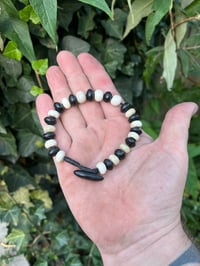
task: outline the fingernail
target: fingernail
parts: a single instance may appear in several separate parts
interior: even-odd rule
[[[198,111],[199,109],[199,107],[195,102],[194,105],[193,113],[191,114],[195,115]]]

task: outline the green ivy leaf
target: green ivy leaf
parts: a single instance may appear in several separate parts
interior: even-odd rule
[[[23,230],[13,228],[11,232],[6,238],[6,239],[10,244],[14,244],[15,245],[17,250],[19,250],[24,243],[25,243],[26,237],[26,236]]]
[[[23,21],[18,18],[18,13],[13,4],[10,0],[1,0],[0,5],[1,14],[0,19],[0,23],[1,33],[9,39],[16,42],[19,49],[22,53],[30,62],[35,59],[35,56],[32,43],[29,32],[28,25]]]
[[[37,96],[43,93],[45,91],[43,89],[35,85],[33,86],[32,87],[30,91],[31,95],[36,96]]]
[[[18,81],[17,85],[14,87],[6,88],[4,89],[4,93],[6,98],[9,103],[14,104],[19,102],[26,103],[32,102],[36,99],[35,98],[34,96],[30,94],[30,90],[34,83],[30,76],[22,76]]]
[[[17,190],[21,187],[26,186],[30,186],[32,189],[35,185],[35,181],[28,171],[18,164],[14,165],[13,165],[12,169],[7,173],[5,174],[5,178],[9,192],[13,192]]]
[[[0,134],[0,152],[1,156],[10,156],[10,155],[17,159],[18,157],[16,144],[15,139],[11,132],[7,132],[7,134]]]
[[[41,23],[43,27],[47,32],[50,37],[55,44],[57,43],[57,34],[56,30],[57,18],[57,0],[44,0],[40,1],[36,0],[30,0],[30,3],[34,10],[36,14],[37,14],[41,21]]]
[[[117,77],[116,76],[116,71],[121,69],[122,65],[124,62],[124,56],[127,49],[123,44],[113,39],[110,38],[106,40],[104,48],[102,52],[102,60],[104,65],[106,69],[113,78]]]
[[[162,76],[166,81],[168,90],[169,90],[172,88],[177,66],[177,61],[176,44],[172,34],[171,30],[170,30],[167,35],[165,41],[164,47],[164,51],[163,68],[164,68]]]
[[[86,4],[88,4],[97,8],[103,11],[112,19],[113,19],[113,14],[111,10],[107,4],[105,0],[100,0],[102,1],[96,0],[80,0],[78,1]]]
[[[84,14],[81,15],[78,22],[78,34],[80,34],[80,36],[86,39],[87,39],[90,32],[94,30],[95,26],[95,23],[94,18],[96,14],[94,10],[92,8],[86,7],[85,10]]]
[[[20,61],[22,57],[22,53],[20,51],[17,47],[17,46],[16,42],[12,41],[9,41],[4,50],[3,55],[16,60]]]
[[[45,75],[48,68],[48,59],[39,59],[41,60],[36,60],[31,63],[32,67],[37,73],[41,75]]]
[[[0,33],[0,51],[2,52],[4,49],[4,42]]]
[[[101,22],[108,35],[108,36],[113,37],[120,39],[122,38],[123,34],[124,27],[126,20],[126,13],[122,10],[117,8],[114,12],[115,12],[115,20],[111,21],[110,20],[104,21]]]
[[[126,28],[123,36],[123,40],[130,32],[130,31],[136,27],[144,17],[148,16],[153,10],[152,11],[152,6],[153,0],[135,0],[132,5],[132,13],[130,10],[127,20]]]
[[[35,12],[33,9],[34,8],[30,5],[27,5],[27,6],[23,8],[23,9],[19,11],[19,15],[20,19],[26,21],[24,22],[28,22],[29,20],[34,24],[39,24],[41,22],[39,17]]]
[[[11,223],[15,226],[17,226],[19,222],[19,218],[21,213],[20,208],[16,205],[12,206],[14,207],[5,210],[1,210],[1,206],[0,209],[0,217],[1,221],[2,221],[6,222],[10,224]]]
[[[181,6],[183,9],[189,5],[193,2],[195,1],[193,0],[182,0],[181,2]]]
[[[41,189],[37,189],[39,190],[35,190],[30,193],[31,199],[39,200],[43,202],[46,209],[51,209],[52,207],[52,201],[50,197],[49,198],[49,194],[48,191],[43,190]]]
[[[42,147],[43,145],[43,140],[41,136],[36,135],[27,129],[23,129],[18,131],[18,136],[17,134],[19,141],[19,154],[24,157],[28,157],[29,156],[33,153],[38,149]]]
[[[82,52],[88,52],[90,49],[90,44],[87,42],[79,38],[69,35],[63,38],[62,44],[62,48],[70,51],[75,55],[77,55],[81,53]]]
[[[193,1],[192,1],[190,5],[189,5],[184,9],[184,13],[185,12],[187,16],[194,16],[199,14],[200,6],[200,2],[199,0],[195,0]]]
[[[32,202],[30,200],[29,193],[29,189],[26,187],[20,187],[18,190],[13,193],[13,198],[18,204],[22,204],[26,207],[29,208],[34,206]]]
[[[193,199],[197,199],[199,194],[200,187],[200,183],[198,179],[198,176],[196,168],[193,160],[190,157],[189,163],[189,167],[188,176],[185,189],[186,193],[187,193],[193,197]]]
[[[154,10],[154,12],[149,15],[146,22],[146,27],[145,31],[146,39],[147,43],[149,44],[150,41],[153,33],[155,29],[155,28],[161,20],[172,7],[172,0],[154,0],[153,3],[152,7]]]
[[[0,63],[8,76],[9,76],[9,80],[14,79],[15,81],[15,85],[16,83],[16,82],[19,77],[22,73],[22,66],[21,62],[7,57],[0,54]]]

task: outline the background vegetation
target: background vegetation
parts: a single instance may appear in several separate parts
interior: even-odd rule
[[[61,193],[53,163],[47,156],[43,146],[42,133],[35,109],[35,99],[38,94],[49,91],[46,83],[45,74],[47,67],[55,63],[56,53],[62,49],[70,50],[76,55],[83,51],[89,52],[99,59],[108,71],[121,94],[140,109],[144,122],[145,130],[155,138],[158,134],[164,115],[169,108],[175,104],[183,101],[196,101],[199,105],[200,93],[200,0],[110,0],[106,1],[88,0],[0,0],[0,147],[0,265],[8,265],[61,266],[102,265],[98,250],[83,233],[75,222]],[[192,121],[188,148],[190,157],[189,175],[184,195],[182,213],[183,221],[188,231],[195,240],[200,243],[200,127],[200,119],[197,114]]]

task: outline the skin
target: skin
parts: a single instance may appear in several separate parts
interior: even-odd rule
[[[111,171],[107,172],[103,181],[95,182],[84,180],[74,176],[73,172],[76,168],[64,162],[55,164],[62,190],[74,216],[84,231],[98,247],[101,253],[104,265],[149,265],[160,266],[167,265],[188,248],[190,242],[183,230],[180,220],[180,213],[183,192],[186,180],[188,168],[188,156],[187,151],[188,129],[192,115],[197,111],[197,105],[191,102],[186,102],[175,106],[167,113],[162,126],[159,137],[154,141],[144,132],[136,145],[121,163]],[[85,165],[92,168],[110,154],[122,143],[129,130],[127,120],[118,108],[106,103],[87,102],[63,113],[56,125],[56,138],[59,147],[65,151],[67,155]],[[108,75],[101,64],[93,57],[87,53],[83,53],[76,57],[67,51],[61,51],[57,57],[58,66],[51,66],[47,72],[47,79],[52,94],[52,98],[46,94],[39,95],[36,102],[41,125],[45,125],[44,120],[49,110],[53,109],[53,101],[60,101],[64,97],[68,97],[71,93],[75,94],[79,90],[87,91],[88,88],[100,89],[104,91],[110,91],[114,94],[118,93]]]

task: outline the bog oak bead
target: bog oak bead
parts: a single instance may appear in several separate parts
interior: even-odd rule
[[[103,162],[99,162],[99,164],[98,162],[96,166],[100,174],[102,174],[102,175],[106,173],[107,171],[105,164]]]
[[[138,128],[142,127],[142,122],[140,120],[136,120],[130,123],[130,125],[131,128],[140,127]]]
[[[107,159],[105,159],[104,161],[105,167],[106,165],[107,170],[112,170],[113,168],[113,162],[111,160]]]
[[[52,116],[48,116],[44,118],[44,121],[49,125],[55,125],[56,123],[56,118]]]
[[[61,150],[60,149],[57,153],[55,158],[56,162],[62,162],[63,161],[65,156],[65,152]]]
[[[134,113],[135,115],[136,110],[134,108],[130,108],[127,112],[126,110],[125,116],[128,118],[132,116]]]
[[[59,151],[60,149],[56,146],[52,146],[54,147],[50,147],[48,151],[48,155],[51,157],[54,157]]]
[[[43,134],[43,138],[46,140],[53,139],[55,137],[55,133],[53,132],[47,132]]]
[[[95,95],[93,90],[92,89],[88,89],[88,91],[86,93],[86,98],[89,102],[90,101],[94,100],[94,95]]]
[[[114,154],[121,160],[123,160],[125,157],[125,153],[122,149],[119,149],[115,150]]]
[[[135,128],[131,128],[130,131],[131,132],[135,132],[139,135],[143,134],[142,133],[142,130],[138,127],[133,127]]]
[[[48,112],[48,116],[52,116],[56,118],[57,119],[60,115],[60,113],[55,110],[49,110]]]
[[[94,98],[95,96],[95,101],[100,102],[102,101],[103,97],[103,91],[98,89],[99,90],[95,90],[95,95]]]
[[[112,98],[112,93],[108,91],[106,92],[105,92],[103,96],[103,100],[106,102],[110,102]]]
[[[45,125],[44,128],[44,133],[50,132],[54,132],[56,129],[56,127],[52,125]]]
[[[130,148],[126,143],[125,145],[124,143],[120,145],[120,149],[122,149],[125,153],[129,153],[130,152]]]
[[[120,161],[118,157],[116,155],[112,154],[111,154],[108,159],[110,159],[113,163],[114,165],[118,165]]]
[[[125,140],[126,144],[131,148],[134,147],[136,142],[134,138],[130,137],[127,137]]]
[[[72,106],[71,105],[68,98],[65,97],[61,100],[63,105],[66,109],[68,109]]]
[[[65,108],[62,103],[56,102],[55,101],[54,106],[56,111],[60,113],[63,113],[65,110]]]
[[[77,99],[75,95],[71,94],[69,97],[69,101],[72,106],[76,105],[78,103]]]
[[[120,95],[114,95],[111,100],[111,104],[114,106],[116,106],[120,105],[120,104],[122,101],[122,99]]]
[[[134,114],[130,116],[128,120],[130,122],[132,122],[136,120],[139,120],[140,118],[139,114]]]
[[[45,144],[44,144],[46,149],[50,149],[49,148],[57,145],[57,144],[56,140],[52,139],[50,139],[46,141]]]
[[[139,140],[140,136],[135,132],[129,132],[128,137],[131,137],[135,139],[136,141]]]
[[[78,91],[76,94],[76,96],[78,103],[84,103],[86,100],[86,96],[84,92],[82,91]]]
[[[122,113],[126,113],[131,107],[132,106],[128,103],[126,102],[122,104],[121,105],[120,109]]]

